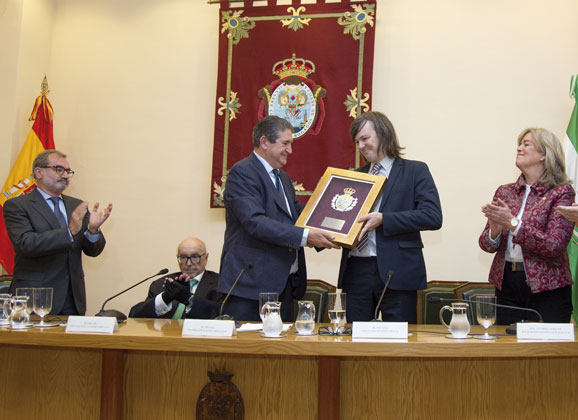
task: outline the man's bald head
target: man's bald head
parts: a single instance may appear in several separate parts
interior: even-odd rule
[[[178,245],[177,252],[177,257],[179,261],[179,265],[182,273],[184,273],[191,277],[195,277],[204,271],[208,260],[208,254],[206,251],[206,247],[203,241],[194,237],[187,237]]]

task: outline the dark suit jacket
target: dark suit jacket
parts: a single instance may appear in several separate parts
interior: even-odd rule
[[[90,242],[84,235],[88,225],[89,213],[85,217],[80,231],[71,242],[68,229],[60,227],[55,215],[40,193],[35,189],[28,194],[11,199],[5,202],[3,209],[6,228],[15,250],[15,263],[12,290],[21,287],[53,287],[53,304],[51,314],[59,314],[66,297],[69,279],[71,283],[77,311],[81,314],[86,313],[86,298],[84,278],[81,259],[83,253],[90,256],[98,256],[105,247],[105,239],[101,232],[96,243]],[[75,198],[62,195],[69,221],[73,211],[82,201]]]
[[[218,310],[220,301],[220,297],[215,294],[217,288],[219,276],[216,272],[206,271],[203,276],[196,289],[191,310],[187,315],[186,318],[209,319],[215,318],[218,314]],[[163,284],[166,278],[176,278],[182,273],[176,272],[156,280],[150,285],[147,298],[143,301],[133,306],[130,310],[129,317],[134,318],[172,318],[178,306],[179,301],[173,301],[171,310],[162,316],[157,316],[155,310],[155,297],[163,292]]]
[[[377,263],[381,281],[386,284],[388,270],[393,270],[394,274],[388,287],[395,290],[415,290],[427,288],[426,269],[422,250],[423,246],[420,231],[440,229],[442,224],[442,213],[438,192],[426,163],[396,158],[394,162],[383,192],[379,210],[383,215],[383,224],[376,228]],[[339,287],[342,282],[350,250],[344,249],[339,272]],[[357,170],[363,172],[369,172],[369,164]]]
[[[297,254],[299,269],[292,278],[293,296],[298,299],[303,296],[306,286],[306,270],[304,252],[301,244],[303,229],[293,226],[303,208],[297,198],[289,174],[280,170],[280,178],[291,209],[290,215],[284,200],[276,189],[269,175],[257,157],[252,153],[248,157],[236,163],[231,169],[227,178],[224,199],[226,211],[226,229],[221,260],[219,292],[227,293],[243,268],[252,263],[253,268],[245,271],[231,295],[257,300],[260,292],[283,292],[288,280],[290,268]]]

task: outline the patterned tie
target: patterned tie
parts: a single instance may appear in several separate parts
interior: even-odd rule
[[[61,228],[67,228],[66,220],[65,219],[61,211],[60,210],[59,205],[60,197],[50,197],[49,199],[53,202],[54,206],[54,213],[58,221]]]
[[[369,239],[369,232],[368,233],[367,231],[361,239],[356,248],[358,251],[362,251],[367,247]],[[379,162],[378,162],[373,165],[373,166],[370,172],[371,175],[379,175],[380,172],[383,167],[382,166]]]
[[[275,176],[275,185],[278,192],[281,192],[281,184],[279,174],[279,170],[277,169],[273,169],[273,172]]]

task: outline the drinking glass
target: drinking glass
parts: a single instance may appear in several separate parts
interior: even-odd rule
[[[34,310],[34,288],[17,288],[16,291],[16,295],[19,296],[26,296],[28,297],[26,310],[28,314],[29,318],[30,316]]]
[[[346,293],[328,293],[328,314],[330,321],[334,324],[333,333],[335,335],[339,335],[343,333],[346,316]]]
[[[53,326],[44,322],[44,316],[50,312],[52,308],[53,288],[37,288],[34,293],[34,312],[42,319],[38,325],[40,327]]]
[[[496,296],[490,295],[481,295],[476,297],[476,305],[477,319],[478,323],[484,327],[485,331],[484,335],[475,335],[474,338],[486,340],[493,340],[498,338],[497,336],[488,334],[488,328],[492,326],[495,322],[496,316]]]
[[[261,292],[263,293],[259,293],[259,311],[262,322],[264,322],[265,315],[264,311],[264,307],[265,303],[272,302],[278,302],[279,300],[279,295],[278,293],[270,292]]]
[[[0,326],[10,326],[10,314],[11,294],[0,294]]]

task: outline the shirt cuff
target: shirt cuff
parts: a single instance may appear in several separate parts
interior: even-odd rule
[[[309,229],[304,228],[303,231],[302,239],[301,243],[301,247],[305,247],[307,244],[308,237],[309,231]]]
[[[488,240],[491,246],[496,246],[499,244],[501,236],[501,231],[495,239],[492,239],[491,234],[491,229],[488,233]]]
[[[155,297],[155,315],[160,316],[164,315],[169,312],[172,308],[172,302],[167,305],[164,301],[162,297],[162,292]]]
[[[84,232],[85,237],[91,242],[94,243],[98,242],[100,231],[99,229],[97,233],[90,233],[88,229]]]

